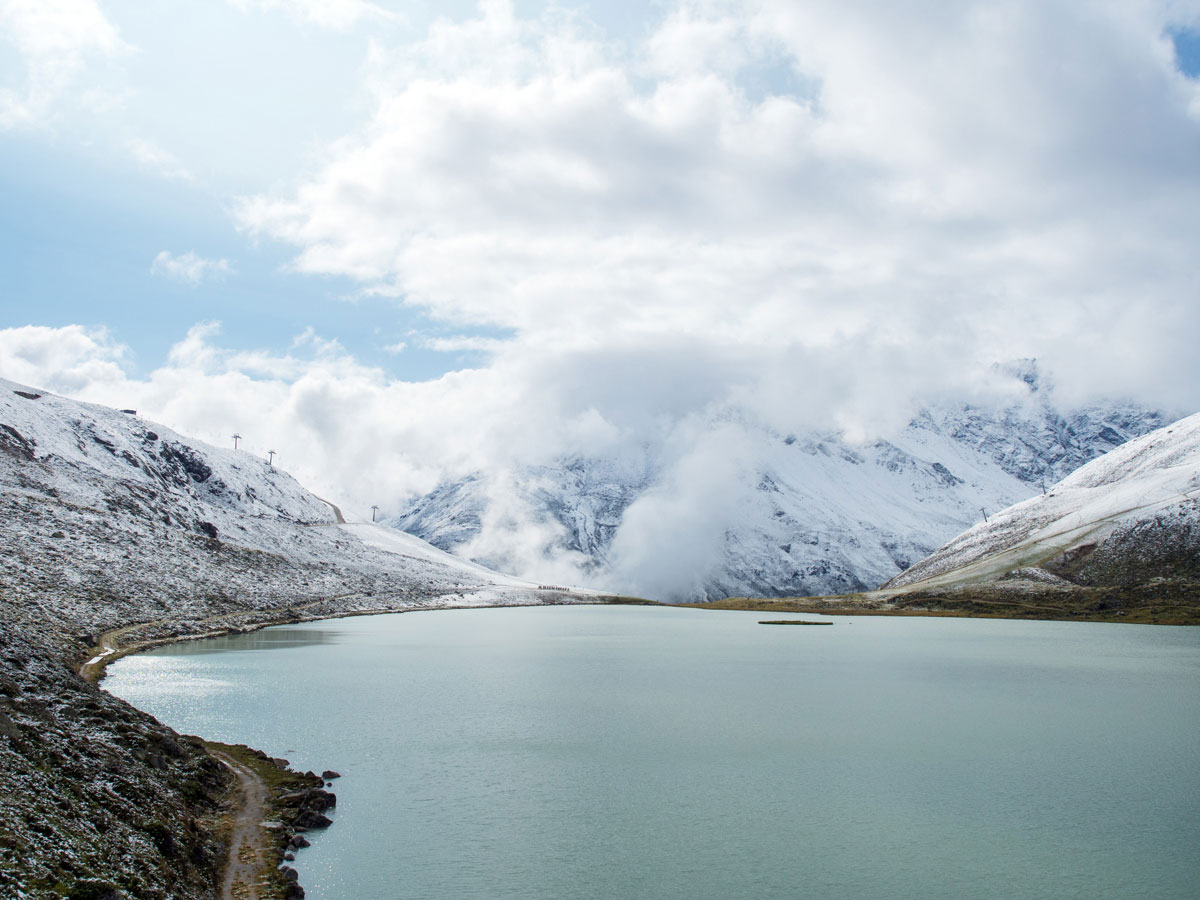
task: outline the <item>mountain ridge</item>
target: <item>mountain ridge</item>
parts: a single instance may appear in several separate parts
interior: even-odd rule
[[[1124,401],[1061,410],[1033,361],[1026,360],[1003,372],[1024,396],[1002,407],[945,403],[924,408],[903,429],[885,439],[856,444],[833,432],[780,433],[743,415],[739,427],[752,449],[752,461],[732,476],[745,484],[720,498],[692,502],[708,519],[706,532],[670,512],[676,496],[695,497],[702,490],[672,482],[677,476],[653,446],[632,454],[633,462],[577,455],[553,463],[447,481],[382,521],[459,555],[511,571],[535,572],[540,565],[576,574],[581,583],[605,583],[627,592],[670,600],[717,599],[728,596],[797,596],[870,590],[916,562],[979,518],[1035,494],[1082,464],[1166,422],[1164,413]],[[655,559],[681,557],[673,584],[655,576]],[[704,551],[693,553],[686,540],[672,536],[691,528]]]
[[[196,739],[180,735],[82,678],[121,653],[153,644],[330,616],[420,609],[597,601],[596,594],[545,589],[451,557],[414,537],[368,523],[340,523],[334,507],[314,496],[285,472],[241,451],[215,448],[129,414],[0,380],[0,608],[0,896],[48,900],[76,897],[184,900],[213,896],[227,846],[222,825],[234,778]],[[272,864],[265,876],[279,896],[302,896]],[[263,839],[281,854],[290,831]]]
[[[955,537],[933,554],[888,581],[882,589],[961,585],[990,581],[1017,571],[1044,570],[1047,582],[1062,581],[1068,572],[1086,582],[1111,582],[1119,578],[1094,572],[1090,578],[1084,560],[1112,549],[1114,543],[1136,544],[1135,535],[1151,526],[1170,536],[1155,535],[1153,543],[1174,542],[1179,549],[1200,557],[1200,413],[1133,440],[1083,466],[1040,495],[1010,507]],[[1169,568],[1160,568],[1153,576],[1161,578],[1174,574]]]

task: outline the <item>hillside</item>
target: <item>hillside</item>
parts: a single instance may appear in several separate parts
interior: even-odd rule
[[[210,898],[225,855],[220,819],[234,779],[197,741],[180,736],[79,677],[80,666],[150,642],[329,615],[391,610],[594,600],[596,595],[546,590],[452,557],[411,536],[368,523],[342,523],[340,514],[281,470],[242,452],[212,447],[131,415],[0,380],[0,598],[0,896],[38,898]]]
[[[965,586],[1021,576],[1056,583],[1062,581],[1089,586],[1131,585],[1148,578],[1200,578],[1200,417],[1199,413],[1130,442],[1089,463],[1050,488],[1046,494],[1009,507],[963,533],[924,560],[889,581],[883,589]]]
[[[1131,441],[1090,462],[1039,495],[989,516],[876,590],[841,595],[780,598],[735,597],[708,604],[710,608],[874,614],[926,614],[1200,625],[1200,417],[1199,413]]]

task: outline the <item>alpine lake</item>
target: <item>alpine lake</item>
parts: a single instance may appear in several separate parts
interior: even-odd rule
[[[1200,628],[949,618],[833,617],[828,628],[765,628],[759,613],[628,606],[567,606],[425,612],[329,620],[169,646],[114,662],[102,686],[181,732],[257,747],[302,769],[339,771],[335,820],[294,863],[311,900],[662,898],[810,898],[814,900],[1022,898],[1195,898],[1200,896]]]

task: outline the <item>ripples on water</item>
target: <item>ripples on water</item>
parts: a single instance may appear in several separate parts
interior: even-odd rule
[[[114,663],[105,686],[181,731],[258,746],[303,768],[341,770],[336,824],[299,857],[302,880],[314,900],[421,898],[954,898],[1190,898],[1200,894],[1200,629],[958,619],[838,618],[831,629],[759,627],[758,614],[623,607],[566,607],[428,613],[348,619],[179,645]]]

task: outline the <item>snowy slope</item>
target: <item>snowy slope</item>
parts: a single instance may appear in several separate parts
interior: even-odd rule
[[[279,623],[359,613],[596,600],[561,589],[542,589],[445,554],[414,537],[372,524],[344,524],[334,508],[306,491],[291,476],[246,453],[209,446],[138,418],[0,379],[0,735],[0,897],[24,897],[18,886],[57,885],[52,895],[113,896],[111,884],[125,885],[138,897],[209,897],[227,850],[209,819],[233,785],[233,777],[204,751],[199,739],[182,737],[80,677],[81,668],[159,642],[218,635]]]
[[[371,524],[339,524],[334,508],[307,491],[288,474],[245,452],[213,447],[123,412],[74,401],[0,379],[0,529],[7,551],[0,563],[1,598],[37,597],[46,615],[78,621],[146,620],[163,614],[204,616],[232,610],[288,606],[294,598],[359,597],[358,605],[342,600],[339,609],[545,602],[562,597],[445,553],[411,536]]]
[[[1013,368],[1012,375],[1028,393],[1023,400],[998,409],[959,404],[930,406],[890,439],[857,446],[836,434],[779,434],[742,411],[715,413],[714,428],[734,418],[752,452],[730,484],[712,485],[704,511],[712,520],[698,523],[668,513],[682,494],[705,495],[705,485],[679,485],[661,448],[649,447],[633,462],[579,454],[556,465],[474,476],[442,485],[384,522],[493,567],[534,575],[542,567],[573,568],[580,583],[597,583],[655,599],[829,594],[870,589],[891,578],[987,514],[1034,495],[1088,461],[1163,424],[1162,415],[1125,403],[1061,411],[1029,361]]]
[[[171,513],[181,526],[199,528],[195,523],[209,520],[222,531],[236,528],[245,517],[276,518],[303,524],[334,523],[333,508],[308,492],[289,475],[244,452],[213,447],[125,413],[94,404],[84,404],[0,379],[0,447],[41,464],[47,480],[64,499],[83,504],[104,503],[107,495],[100,478],[120,482],[132,489],[132,496],[152,503],[161,495],[171,498]],[[90,474],[85,480],[74,476],[80,471]]]
[[[1074,555],[1100,556],[1118,541],[1144,554],[1149,547],[1161,545],[1168,534],[1174,549],[1186,551],[1200,527],[1200,413],[1126,443],[1088,464],[1050,488],[1045,494],[1007,508],[966,531],[924,560],[886,583],[885,589],[915,586],[924,588],[985,582],[1018,570],[1043,567],[1059,568]]]

